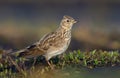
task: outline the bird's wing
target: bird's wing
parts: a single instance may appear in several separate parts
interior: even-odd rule
[[[52,45],[54,40],[55,34],[55,32],[50,32],[52,33],[47,34],[40,39],[41,40],[29,46],[24,49],[18,51],[14,53],[11,53],[18,56],[19,57],[24,57],[29,58],[41,55],[44,55],[50,47],[51,43]]]
[[[38,47],[44,50],[45,50],[45,53],[52,45],[53,47],[53,45],[55,42],[56,36],[57,38],[56,32],[52,32],[48,34],[47,34],[43,37],[42,37],[38,43]]]

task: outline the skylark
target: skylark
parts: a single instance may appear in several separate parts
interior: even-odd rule
[[[49,61],[52,57],[63,53],[64,52],[65,52],[69,45],[71,40],[71,31],[73,24],[77,22],[76,20],[69,16],[63,16],[63,19],[62,19],[59,27],[53,32],[49,33],[44,36],[37,42],[30,46],[29,46],[26,48],[22,50],[18,51],[20,57],[29,58],[36,57],[42,55],[44,56],[47,62],[50,66],[52,69],[51,63],[50,65]]]

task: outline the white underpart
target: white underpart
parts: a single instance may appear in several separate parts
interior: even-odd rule
[[[47,60],[48,60],[53,57],[57,55],[61,54],[66,51],[66,50],[68,47],[69,46],[65,45],[64,46],[60,48],[53,51],[50,50],[52,49],[48,50],[48,52],[44,55],[46,59]],[[50,51],[51,51],[51,52],[50,53]]]

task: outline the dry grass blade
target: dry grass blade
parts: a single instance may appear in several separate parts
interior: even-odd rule
[[[16,69],[21,73],[24,74],[24,70],[10,57],[12,56],[8,56],[8,58],[13,65],[15,65]]]

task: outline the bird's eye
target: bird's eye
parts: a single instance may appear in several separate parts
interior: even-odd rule
[[[68,19],[67,22],[70,22]]]

